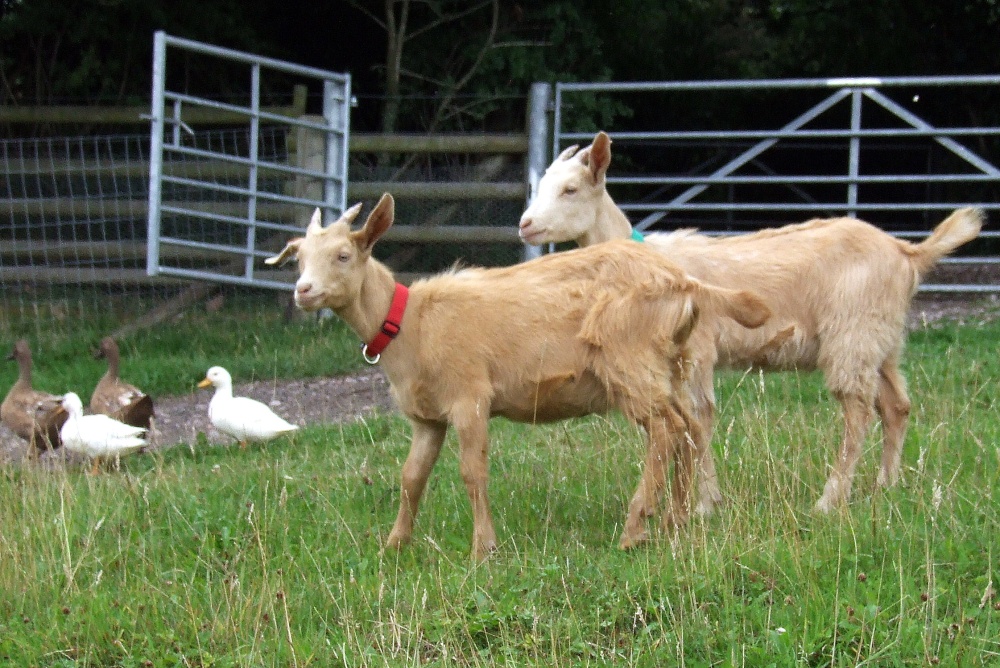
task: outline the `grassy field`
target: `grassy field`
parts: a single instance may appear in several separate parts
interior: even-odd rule
[[[450,436],[424,499],[412,547],[398,554],[379,549],[396,515],[399,469],[409,447],[406,422],[389,414],[346,426],[305,429],[293,438],[246,450],[192,444],[126,460],[120,472],[96,476],[17,465],[0,470],[0,663],[21,666],[220,666],[585,665],[666,666],[1000,666],[1000,464],[998,397],[1000,323],[923,331],[911,335],[905,365],[914,405],[904,453],[904,483],[884,493],[872,492],[879,449],[877,429],[869,440],[849,507],[828,517],[812,514],[837,442],[839,418],[817,375],[725,374],[720,379],[718,428],[713,444],[728,505],[709,520],[696,520],[675,540],[662,539],[628,554],[614,547],[642,459],[638,434],[618,417],[585,419],[537,428],[498,420],[492,424],[491,493],[501,550],[484,565],[469,561],[470,511]],[[149,334],[128,341],[130,375],[163,392],[189,390],[224,344],[241,377],[343,372],[357,362],[354,340],[332,323],[323,324],[325,347],[317,353],[315,323],[271,327],[252,321],[225,329],[245,340]]]

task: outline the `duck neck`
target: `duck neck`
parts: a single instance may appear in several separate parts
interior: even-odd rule
[[[112,347],[109,347],[105,354],[108,364],[108,370],[106,375],[111,378],[117,378],[119,375],[119,370],[120,358],[118,350]]]
[[[335,312],[354,330],[365,343],[371,341],[380,330],[391,305],[396,283],[392,273],[386,266],[371,257],[365,265],[365,273],[357,299]]]
[[[232,399],[233,395],[232,383],[219,384],[215,389],[215,393],[213,397],[213,401],[216,399]]]
[[[32,361],[30,353],[20,353],[17,357],[19,372],[17,384],[23,387],[31,388],[32,384]]]

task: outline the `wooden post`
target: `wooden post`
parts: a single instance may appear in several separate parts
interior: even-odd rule
[[[294,163],[296,167],[322,173],[324,171],[326,151],[324,133],[315,129],[304,127],[296,127],[295,156]],[[317,201],[322,201],[324,193],[322,179],[303,175],[296,175],[294,179],[293,193],[295,197],[311,199]],[[313,212],[302,206],[297,206],[294,217],[296,225],[304,229],[308,224]],[[323,124],[324,120],[321,116],[308,115],[301,118]]]

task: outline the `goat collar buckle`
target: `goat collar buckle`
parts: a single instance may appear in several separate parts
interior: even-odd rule
[[[408,289],[400,283],[396,283],[395,289],[388,313],[381,326],[379,331],[371,341],[362,345],[362,356],[367,363],[373,365],[379,362],[381,354],[388,345],[399,333],[401,329],[401,323],[408,299]]]

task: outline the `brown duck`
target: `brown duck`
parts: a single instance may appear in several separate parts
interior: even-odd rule
[[[32,360],[30,348],[26,340],[22,339],[16,342],[8,360],[17,360],[19,368],[19,376],[0,406],[0,421],[17,434],[29,442],[33,454],[49,449],[59,448],[61,444],[60,429],[69,416],[61,405],[62,396],[34,390],[32,386]]]
[[[120,379],[119,374],[120,355],[118,346],[112,337],[105,337],[101,342],[98,350],[93,353],[96,359],[105,358],[108,363],[108,369],[95,388],[90,400],[89,407],[91,412],[103,414],[132,426],[149,429],[154,412],[153,401],[149,396],[134,386]]]

